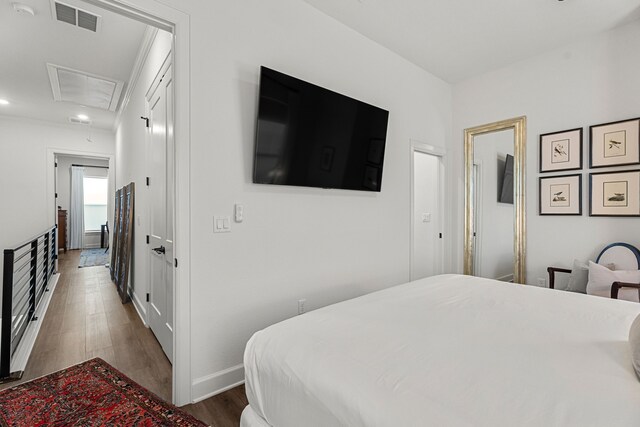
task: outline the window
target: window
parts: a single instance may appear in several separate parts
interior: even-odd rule
[[[83,180],[84,188],[84,222],[85,232],[90,231],[100,231],[102,225],[106,224],[107,218],[108,178],[92,177],[85,176]]]

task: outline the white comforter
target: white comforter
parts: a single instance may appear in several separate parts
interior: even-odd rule
[[[244,361],[250,416],[275,427],[344,426],[640,426],[640,384],[633,371],[627,339],[629,326],[640,310],[640,304],[456,275],[446,275],[416,281],[317,310],[277,324],[255,334],[247,345]]]

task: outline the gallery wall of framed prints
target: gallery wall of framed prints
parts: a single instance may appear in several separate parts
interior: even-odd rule
[[[626,217],[640,217],[640,169],[635,170],[628,167],[640,164],[640,118],[635,118],[589,126],[589,169],[608,168],[614,170],[589,173],[589,216]],[[582,215],[582,173],[547,176],[541,174],[583,170],[583,128],[578,128],[563,131],[541,134],[539,150],[539,215]]]

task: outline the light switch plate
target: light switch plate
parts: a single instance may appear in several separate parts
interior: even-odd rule
[[[229,216],[214,216],[214,233],[221,233],[230,232],[231,230],[230,225],[231,221]]]
[[[244,210],[243,205],[239,204],[235,204],[234,215],[235,222],[240,223],[243,221],[244,217]]]

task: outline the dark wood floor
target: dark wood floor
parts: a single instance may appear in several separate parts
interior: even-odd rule
[[[171,397],[171,366],[150,329],[145,327],[131,303],[123,305],[105,267],[78,268],[80,251],[70,251],[65,254],[60,253],[59,266],[60,278],[52,298],[25,372],[21,381],[1,385],[0,390],[56,371],[95,357],[100,357],[152,392],[169,401]],[[238,426],[241,412],[248,403],[242,386],[193,405],[187,405],[183,409],[214,427]]]

